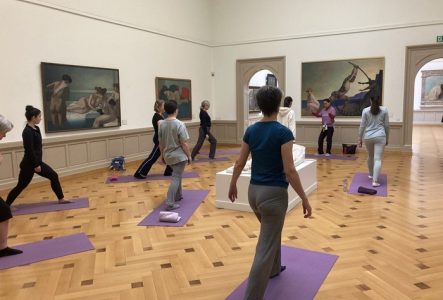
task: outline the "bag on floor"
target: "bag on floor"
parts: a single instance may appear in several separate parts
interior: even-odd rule
[[[343,148],[343,154],[354,154],[356,153],[357,145],[355,144],[342,144]]]
[[[109,168],[112,170],[120,171],[124,171],[125,169],[125,158],[122,156],[116,156],[118,157],[114,157],[111,162]]]

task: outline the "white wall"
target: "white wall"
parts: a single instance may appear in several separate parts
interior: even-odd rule
[[[385,57],[384,90],[384,105],[388,106],[392,121],[403,121],[403,114],[405,58],[405,48],[410,45],[429,44],[435,43],[437,35],[441,35],[443,31],[443,19],[439,16],[442,23],[435,25],[427,25],[378,30],[369,30],[356,33],[344,31],[340,34],[312,36],[296,36],[286,39],[277,39],[251,43],[245,42],[252,39],[263,40],[272,35],[278,36],[282,34],[279,30],[284,28],[283,34],[288,34],[290,29],[295,29],[290,33],[299,34],[298,26],[293,27],[294,18],[289,18],[288,10],[297,14],[300,9],[308,13],[312,4],[306,3],[304,7],[295,8],[298,1],[293,3],[289,1],[276,1],[289,5],[285,8],[280,7],[280,14],[276,17],[277,12],[272,8],[266,5],[258,6],[250,6],[251,17],[243,28],[233,21],[231,31],[231,35],[227,46],[214,47],[214,69],[216,76],[214,96],[216,100],[223,99],[224,105],[217,108],[217,118],[229,120],[235,119],[236,96],[235,89],[235,60],[279,56],[286,56],[286,89],[285,94],[294,97],[294,109],[300,120],[301,78],[301,63],[305,62],[374,57]],[[337,22],[345,26],[341,19],[353,20],[355,16],[349,13],[326,18],[326,14],[334,15],[334,10],[328,11],[329,7],[324,0],[325,5],[313,19],[317,23],[324,24],[319,30],[326,30],[329,25],[333,26]],[[411,24],[424,20],[417,1],[411,1],[411,8],[406,2],[396,8],[397,13],[392,15],[392,23],[403,22],[403,14],[398,14],[399,9],[403,12],[415,12],[409,14]],[[226,25],[237,16],[241,16],[234,14],[215,26],[214,32],[217,40],[223,43],[228,37],[224,30],[216,27]],[[374,12],[368,11],[364,5],[359,5],[357,0],[352,6],[359,7],[355,11],[355,15],[362,16],[363,21],[377,20]],[[443,1],[430,1],[436,6],[424,6],[429,13],[429,19],[437,18],[437,14],[433,11],[443,9]],[[216,1],[218,8],[222,7],[221,16],[226,6],[231,11],[235,11],[234,7],[237,2],[229,1]],[[238,5],[245,9],[249,1],[239,1]],[[271,29],[267,28],[264,32],[259,32],[266,23]],[[393,12],[392,5],[386,2],[388,11]],[[244,31],[252,29],[248,37]],[[310,32],[309,27],[305,21],[304,26]],[[341,1],[330,1],[337,5]],[[282,20],[286,21],[285,26],[281,25]],[[239,40],[244,41],[234,45]],[[395,1],[398,5],[401,1]],[[327,19],[333,20],[328,23]],[[273,24],[275,21],[279,26]]]
[[[443,19],[441,12],[443,8],[443,1],[439,0],[388,0],[373,0],[369,1],[357,0],[312,0],[308,1],[296,0],[277,0],[273,1],[261,0],[213,0],[214,10],[214,22],[213,38],[216,44],[228,44],[243,43],[247,41],[268,40],[274,40],[280,38],[320,35],[328,33],[336,33],[367,30],[377,28],[389,28],[414,24],[442,23]]]
[[[24,123],[24,108],[27,103],[42,108],[42,94],[40,70],[40,62],[47,62],[119,69],[120,80],[122,119],[128,122],[119,129],[131,129],[151,126],[151,120],[155,95],[155,76],[192,79],[193,120],[198,120],[198,110],[201,100],[212,96],[212,83],[210,74],[212,62],[210,47],[126,27],[25,2],[12,0],[1,0],[0,5],[0,30],[1,52],[0,67],[1,113],[10,119],[17,126],[6,138],[5,142],[21,141],[21,129]],[[78,2],[87,9],[118,1],[94,1],[95,5],[91,7],[90,1],[59,1],[70,5]],[[86,135],[95,131],[83,131],[76,133],[49,134],[55,136]],[[199,18],[200,12],[185,11],[186,19]],[[158,12],[164,2],[154,5],[154,1],[149,1]],[[192,31],[187,22],[182,29]],[[118,6],[111,6],[110,10],[117,12]],[[195,31],[202,38],[208,34]],[[124,15],[128,17],[129,12],[125,11]],[[177,17],[178,13],[169,16]],[[179,29],[179,24],[173,22]]]
[[[174,0],[67,0],[18,0],[28,2],[41,4],[56,8],[65,9],[116,22],[126,24],[180,38],[188,39],[207,44],[211,42],[212,36],[212,27],[210,26],[212,17],[212,8],[211,1],[205,0],[180,1]]]

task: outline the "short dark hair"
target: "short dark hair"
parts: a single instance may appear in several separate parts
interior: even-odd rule
[[[265,116],[269,116],[279,111],[280,104],[282,96],[281,90],[275,87],[269,86],[262,86],[258,91],[256,95],[257,102],[258,106]]]
[[[63,75],[62,76],[62,80],[64,81],[68,81],[70,84],[72,81],[72,79],[69,75],[65,74]]]
[[[177,102],[174,100],[169,100],[165,102],[164,106],[165,112],[169,115],[174,114],[176,112],[177,108]]]
[[[293,101],[292,97],[288,96],[287,95],[284,99],[284,107],[289,107],[291,106]]]
[[[28,121],[32,121],[30,120],[34,117],[37,117],[41,112],[41,110],[30,105],[27,105],[26,108],[25,116],[27,120]]]
[[[330,98],[326,98],[322,101],[326,102],[331,103],[331,99]]]

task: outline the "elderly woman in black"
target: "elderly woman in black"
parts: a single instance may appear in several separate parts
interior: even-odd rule
[[[64,200],[64,196],[57,173],[48,165],[42,161],[42,139],[39,127],[37,125],[41,120],[41,111],[33,106],[27,105],[25,114],[27,122],[22,134],[24,149],[24,156],[20,164],[20,171],[17,186],[11,190],[7,197],[6,203],[10,206],[19,195],[30,183],[35,173],[50,180],[52,189],[56,195],[60,204],[69,203],[69,201]]]
[[[17,249],[9,248],[7,245],[8,231],[9,221],[12,217],[11,211],[9,205],[8,206],[0,196],[0,257],[14,255],[22,253],[22,251]],[[13,124],[3,116],[0,114],[0,140],[5,137],[7,132],[11,131],[13,127]],[[0,153],[0,164],[3,158]]]
[[[194,160],[196,155],[198,154],[207,136],[210,144],[210,149],[209,156],[210,160],[215,158],[216,147],[217,141],[210,131],[211,125],[211,118],[207,112],[210,106],[209,101],[205,100],[201,104],[200,112],[199,116],[200,120],[199,136],[196,144],[193,149],[191,156],[192,160]]]

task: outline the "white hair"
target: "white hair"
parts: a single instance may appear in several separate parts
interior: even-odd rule
[[[12,130],[13,126],[13,124],[2,115],[0,115],[0,132],[5,133],[6,133]]]

